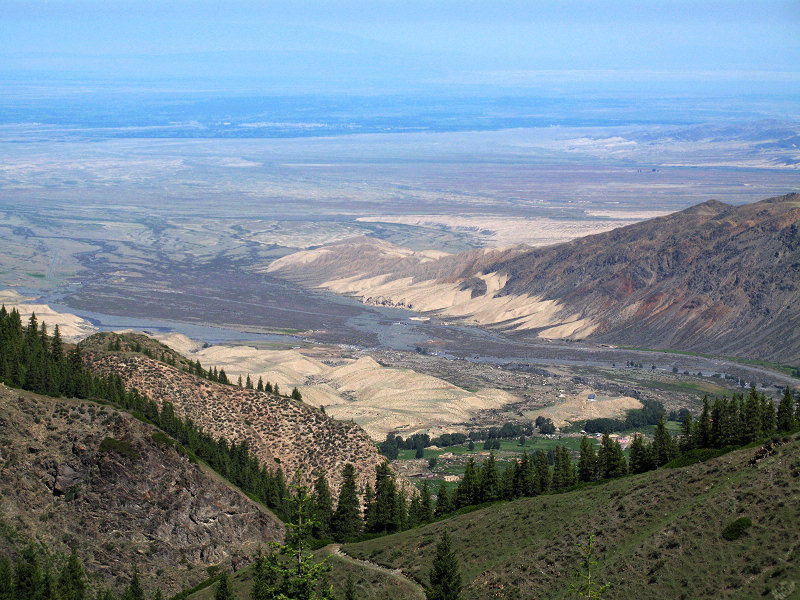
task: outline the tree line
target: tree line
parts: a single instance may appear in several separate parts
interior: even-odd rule
[[[88,600],[92,597],[99,600],[145,600],[145,595],[139,580],[138,571],[135,567],[132,576],[119,597],[113,591],[107,588],[98,589],[93,597],[90,593],[88,582],[82,562],[74,550],[66,557],[62,557],[51,555],[43,545],[31,543],[24,548],[13,563],[5,556],[0,556],[0,600]],[[158,589],[153,596],[153,600],[163,600],[163,595]]]

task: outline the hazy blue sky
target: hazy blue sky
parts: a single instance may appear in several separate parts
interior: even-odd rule
[[[320,92],[381,93],[488,90],[576,91],[582,89],[735,94],[739,93],[798,94],[800,88],[800,3],[795,0],[704,1],[592,0],[525,1],[413,0],[390,2],[380,0],[292,1],[115,0],[0,0],[0,90],[10,93],[25,86],[74,85],[296,93]]]

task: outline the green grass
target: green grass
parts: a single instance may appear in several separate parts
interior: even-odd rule
[[[620,349],[679,355],[694,356],[711,359],[720,359],[741,364],[763,367],[795,377],[799,377],[798,370],[800,367],[789,366],[762,360],[723,355],[712,355],[695,352],[672,349],[657,349],[629,346],[619,346]]]
[[[421,581],[426,581],[436,541],[444,530],[450,532],[465,582],[464,600],[498,598],[563,598],[581,559],[577,546],[596,534],[598,576],[612,585],[605,597],[623,600],[630,598],[738,598],[767,597],[800,584],[800,547],[797,536],[800,520],[795,500],[800,494],[800,439],[796,437],[751,467],[756,448],[744,449],[683,468],[662,469],[568,492],[502,503],[391,536],[343,546],[345,553],[405,571]],[[753,524],[738,540],[723,539],[722,530],[745,515]]]

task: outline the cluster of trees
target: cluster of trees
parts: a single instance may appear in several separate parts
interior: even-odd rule
[[[758,392],[753,385],[748,394],[735,394],[732,398],[720,397],[710,401],[706,395],[703,401],[703,410],[695,422],[689,413],[684,420],[680,442],[680,450],[686,451],[698,448],[720,448],[745,445],[776,433],[794,431],[800,424],[800,395],[796,399],[790,389],[786,388],[777,409],[771,399]]]
[[[606,431],[620,431],[628,429],[633,429],[650,425],[656,425],[659,421],[664,413],[664,407],[662,403],[658,401],[647,399],[641,401],[643,405],[641,409],[634,409],[628,410],[624,420],[605,418],[600,418],[587,420],[584,426],[584,430],[589,433],[603,433]]]
[[[119,597],[107,588],[97,590],[95,596],[91,595],[82,562],[74,551],[67,557],[52,556],[44,546],[31,544],[22,550],[13,565],[6,556],[0,556],[0,600],[88,600],[93,597],[97,600],[146,600],[139,579],[136,568],[129,582]],[[160,591],[156,591],[153,600],[161,600],[163,597]]]
[[[523,423],[506,422],[502,426],[479,429],[474,429],[467,434],[461,433],[446,433],[432,439],[428,434],[413,434],[404,440],[401,436],[391,433],[387,434],[386,440],[379,445],[382,454],[391,460],[395,460],[400,450],[417,450],[417,458],[423,458],[422,450],[430,446],[445,447],[478,441],[493,442],[484,448],[488,450],[499,448],[499,440],[518,438],[532,435],[534,431],[533,422]]]

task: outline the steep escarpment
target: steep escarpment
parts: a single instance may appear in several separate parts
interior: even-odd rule
[[[134,387],[161,406],[165,401],[173,404],[177,416],[183,419],[189,418],[209,434],[239,443],[245,440],[264,465],[271,469],[280,465],[289,478],[299,467],[307,474],[326,473],[334,495],[338,494],[342,470],[347,463],[354,463],[361,483],[374,480],[375,468],[384,461],[365,432],[354,423],[337,421],[327,416],[320,410],[293,399],[209,381],[184,372],[174,367],[135,353],[91,352],[86,355],[90,367],[99,373],[120,374],[126,386]]]
[[[800,353],[800,195],[792,194],[742,206],[710,201],[677,213],[549,247],[480,251],[434,258],[387,248],[384,242],[371,243],[361,239],[282,258],[271,265],[269,271],[308,284],[359,297],[365,302],[433,312],[510,330],[528,330],[543,338],[589,338],[606,342],[763,358],[780,362],[798,362]]]
[[[191,462],[175,443],[154,428],[112,408],[87,401],[56,399],[0,387],[0,546],[12,553],[29,540],[40,540],[52,551],[68,552],[74,547],[85,564],[91,582],[120,589],[137,565],[147,589],[155,586],[172,593],[206,579],[209,567],[248,564],[259,545],[284,538],[284,526],[276,517],[200,465]]]

